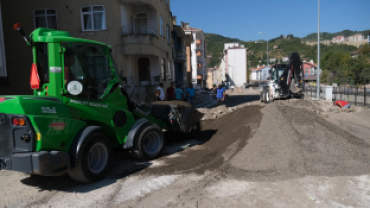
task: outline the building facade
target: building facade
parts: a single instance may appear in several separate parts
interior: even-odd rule
[[[27,35],[40,26],[69,32],[73,37],[90,39],[108,44],[112,47],[112,55],[116,62],[117,67],[126,84],[138,86],[155,85],[161,82],[165,82],[165,87],[169,86],[171,81],[175,81],[173,44],[172,37],[173,24],[169,0],[125,0],[119,1],[87,0],[71,1],[73,0],[58,1],[54,0],[46,1],[29,0],[29,1],[15,0],[11,1],[1,1],[1,11],[2,15],[4,32],[3,36],[5,45],[6,63],[6,79],[8,84],[0,87],[0,94],[31,94],[29,83],[29,74],[32,62],[32,50],[26,46],[21,36],[14,32],[12,26],[19,21],[26,29]],[[22,61],[18,60],[22,57]]]
[[[270,65],[269,67],[268,67],[264,65],[263,66],[255,68],[252,68],[251,71],[250,78],[250,82],[251,84],[256,83],[266,82],[268,80],[269,76]]]
[[[175,78],[177,86],[183,88],[187,87],[188,83],[187,62],[188,61],[187,57],[187,53],[186,49],[188,45],[190,48],[190,46],[193,41],[192,36],[186,35],[182,27],[176,24],[176,17],[174,17],[173,28],[173,34],[172,32],[173,39],[173,43],[175,55],[174,63],[175,69]],[[190,58],[191,54],[189,54]]]
[[[224,47],[225,72],[226,82],[229,82],[231,86],[242,87],[247,83],[247,48],[244,47],[244,45],[239,45],[239,43],[226,43],[225,42]]]
[[[206,72],[207,67],[207,63],[206,58],[207,58],[205,37],[203,31],[200,29],[198,29],[190,27],[189,23],[182,23],[183,28],[186,34],[191,34],[194,41],[191,44],[191,65],[192,71],[191,82],[195,88],[204,88],[206,84],[207,70]]]
[[[313,61],[311,62],[303,62],[303,68],[305,77],[306,76],[312,75],[316,75],[317,73],[317,64],[313,63]]]
[[[170,83],[175,80],[174,62],[175,56],[172,46],[172,40],[173,22],[170,7],[170,1],[159,0],[122,0],[120,7],[120,18],[122,34],[122,42],[118,47],[122,50],[116,52],[121,55],[119,63],[124,69],[123,75],[126,79],[128,85],[143,86],[154,84],[164,83],[166,88]]]

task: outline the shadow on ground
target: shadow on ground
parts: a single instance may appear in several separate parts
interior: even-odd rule
[[[235,106],[250,102],[257,101],[261,100],[260,99],[260,95],[229,95],[227,94],[225,98],[225,100],[223,104],[227,106],[225,107],[235,107]]]
[[[121,149],[114,151],[113,159],[111,163],[111,166],[107,173],[107,178],[95,183],[87,184],[77,182],[70,178],[67,174],[62,176],[56,177],[39,176],[35,175],[22,179],[21,182],[26,185],[36,187],[41,191],[51,191],[55,190],[69,192],[85,193],[104,187],[108,186],[117,182],[117,180],[124,178],[131,175],[144,173],[143,171],[153,165],[156,160],[150,161],[135,161],[126,150]],[[200,138],[196,139],[190,139],[194,135],[182,133],[174,133],[166,134],[166,145],[159,159],[185,150],[195,145],[201,145],[207,142],[217,132],[208,130],[200,132]]]

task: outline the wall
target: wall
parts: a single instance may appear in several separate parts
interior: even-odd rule
[[[2,13],[3,21],[5,48],[9,86],[4,87],[0,87],[0,94],[12,94],[16,95],[23,94],[32,94],[29,84],[29,77],[32,60],[32,53],[31,49],[27,47],[23,39],[18,33],[14,31],[12,26],[16,23],[20,22],[25,28],[26,34],[30,34],[35,28],[34,21],[34,10],[39,9],[51,8],[56,10],[57,14],[57,18],[58,30],[68,31],[73,37],[90,39],[102,42],[112,46],[112,54],[115,54],[115,45],[121,42],[120,11],[119,1],[89,0],[70,1],[47,0],[49,1],[30,0],[26,1],[20,0],[14,0],[10,1],[2,1]],[[81,7],[88,5],[104,5],[106,18],[107,30],[99,31],[83,32],[81,22]],[[72,10],[66,9],[68,5]]]
[[[244,48],[242,49],[229,49],[228,52],[228,56],[229,74],[231,81],[231,85],[235,85],[239,87],[243,86],[247,81],[246,77],[247,75],[247,71],[246,62],[247,64],[246,57],[246,49]]]

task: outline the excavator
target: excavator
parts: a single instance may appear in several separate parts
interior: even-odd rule
[[[299,54],[296,52],[294,52],[289,55],[288,64],[277,64],[273,65],[269,71],[268,85],[264,86],[260,96],[261,102],[269,103],[276,99],[284,99],[294,97],[298,97],[303,100],[304,96],[304,72],[302,63]]]

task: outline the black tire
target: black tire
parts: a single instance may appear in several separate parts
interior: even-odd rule
[[[271,102],[271,100],[268,92],[269,92],[268,88],[264,88],[262,92],[262,101],[267,104]]]
[[[149,124],[148,124],[143,126],[135,136],[134,140],[134,144],[132,149],[130,153],[135,159],[143,161],[146,160],[151,160],[156,158],[159,156],[163,149],[165,141],[163,131],[157,126]]]
[[[95,182],[103,178],[109,166],[111,160],[112,154],[112,147],[109,141],[103,134],[97,133],[91,133],[83,142],[78,153],[75,168],[68,172],[69,176],[73,179],[80,182],[89,183]]]

